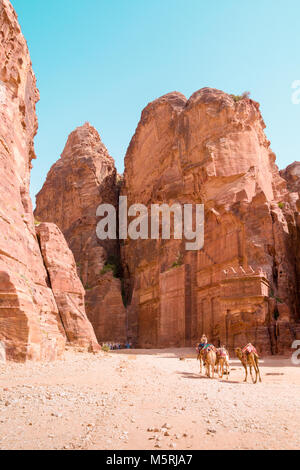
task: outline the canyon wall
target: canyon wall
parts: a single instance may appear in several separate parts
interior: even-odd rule
[[[300,193],[300,162],[295,162],[291,164],[285,169],[280,171],[280,173],[281,177],[285,179],[287,181],[287,185],[288,189],[291,193]]]
[[[150,208],[151,204],[196,203],[205,205],[205,236],[204,249],[197,251],[186,251],[184,240],[127,240],[121,244],[122,259],[128,306],[129,335],[142,347],[193,346],[204,332],[214,344],[226,344],[230,350],[250,341],[256,344],[261,353],[275,353],[288,351],[294,338],[299,337],[299,297],[297,265],[295,258],[297,231],[297,197],[289,191],[275,164],[275,156],[264,133],[265,126],[257,103],[247,98],[238,100],[218,90],[206,88],[193,94],[189,100],[177,92],[166,95],[149,104],[142,113],[142,117],[126,154],[123,193],[128,196],[128,205],[139,202]]]
[[[113,160],[102,142],[98,133],[90,124],[86,123],[71,133],[61,157],[52,167],[47,176],[46,182],[36,199],[36,205],[35,216],[37,220],[55,223],[62,231],[75,257],[78,272],[86,291],[86,298],[85,302],[87,314],[94,328],[98,341],[117,341],[124,342],[126,338],[126,312],[122,299],[120,279],[114,276],[120,276],[120,262],[119,245],[117,240],[99,240],[96,235],[96,227],[99,219],[96,215],[97,207],[101,204],[110,204],[117,208],[118,198],[118,177]]]
[[[251,340],[264,355],[289,352],[293,340],[300,337],[299,316],[299,204],[297,162],[280,175],[275,162],[275,156],[264,133],[265,126],[257,103],[247,98],[236,100],[222,91],[206,88],[197,92],[188,100],[180,93],[171,93],[156,100],[145,108],[126,155],[124,181],[120,185],[113,162],[95,129],[87,123],[71,134],[60,159],[53,165],[37,198],[36,216],[38,220],[56,223],[64,234],[77,262],[77,268],[86,290],[86,309],[99,341],[130,341],[141,347],[193,346],[204,332],[216,345],[225,343],[230,350]],[[185,240],[139,240],[99,241],[96,236],[96,209],[100,203],[109,203],[117,208],[119,187],[122,195],[128,197],[128,204],[141,203],[149,207],[155,203],[205,204],[205,240],[203,250],[186,251]]]
[[[264,354],[288,352],[293,340],[300,337],[299,315],[300,241],[299,161],[279,173],[274,156],[264,132],[265,125],[256,102],[246,97],[237,98],[215,89],[203,88],[187,99],[175,91],[152,102],[145,108],[126,155],[124,181],[118,176],[113,161],[95,129],[88,122],[71,133],[61,157],[52,167],[38,196],[34,222],[29,192],[31,161],[35,158],[33,141],[37,128],[35,106],[39,97],[26,43],[21,33],[15,13],[8,0],[0,0],[1,59],[0,81],[0,341],[4,343],[7,358],[17,360],[52,360],[62,355],[66,342],[98,351],[97,341],[130,341],[141,347],[193,346],[204,332],[215,345],[224,344],[231,350],[250,341]],[[188,252],[182,239],[99,240],[96,235],[97,207],[103,203],[112,204],[118,212],[118,195],[128,196],[128,206],[140,202],[149,208],[153,204],[203,204],[205,209],[204,248]]]
[[[6,358],[18,361],[33,360],[54,360],[62,355],[67,339],[66,334],[44,262],[36,234],[29,190],[31,163],[35,157],[33,140],[37,130],[37,121],[35,109],[39,96],[26,42],[21,32],[15,12],[8,0],[0,0],[0,166],[0,336],[0,340],[5,347]]]
[[[48,278],[58,309],[60,317],[68,343],[89,349],[92,352],[96,352],[101,349],[97,342],[93,328],[86,315],[85,308],[85,291],[81,282],[78,276],[74,257],[63,235],[59,229],[55,224],[41,223],[36,226],[36,231],[42,254],[44,263],[48,274]]]

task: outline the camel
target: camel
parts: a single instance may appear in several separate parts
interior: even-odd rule
[[[199,344],[198,344],[196,349],[198,353],[197,358],[200,362],[200,374],[202,374],[202,371],[204,363],[204,356],[205,350],[204,352],[204,347],[208,342],[206,335],[202,335],[201,339]]]
[[[211,378],[211,371],[212,373],[212,378],[214,378],[215,369],[216,359],[217,361],[216,353],[214,349],[210,349],[206,352],[205,356],[205,360],[206,372],[207,377]]]
[[[201,349],[200,351],[198,350],[197,360],[201,361],[200,362],[200,374],[202,374],[203,365],[204,365],[203,355],[203,351]]]
[[[223,378],[224,373],[224,369],[226,371],[227,379],[228,380],[230,372],[229,354],[225,347],[224,347],[217,349],[217,371],[219,375],[219,378]]]
[[[252,382],[256,385],[258,377],[260,382],[262,382],[259,367],[259,357],[255,349],[252,345],[248,346],[252,346],[253,350],[250,352],[246,352],[245,349],[237,348],[235,350],[236,355],[241,362],[245,370],[245,378],[244,382],[247,382],[248,374],[248,367],[249,367],[252,380]],[[255,371],[256,376],[254,380],[254,378],[252,372],[252,367]]]

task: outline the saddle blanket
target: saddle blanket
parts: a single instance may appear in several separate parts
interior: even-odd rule
[[[258,354],[256,348],[250,343],[248,344],[243,348],[242,353],[245,354],[249,354],[253,352],[253,353]]]
[[[221,358],[226,358],[227,354],[227,352],[225,348],[218,348],[216,352],[218,357]]]

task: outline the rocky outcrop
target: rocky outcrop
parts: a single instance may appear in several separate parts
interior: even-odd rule
[[[65,335],[62,327],[53,293],[47,283],[47,274],[44,267],[35,232],[31,201],[29,195],[29,186],[31,162],[34,157],[33,139],[37,129],[35,106],[39,97],[26,43],[20,29],[15,12],[8,0],[0,0],[0,166],[0,337],[0,341],[5,344],[6,358],[23,361],[27,359],[42,360],[54,359],[63,353],[65,342]]]
[[[296,269],[296,289],[299,294],[300,290],[300,162],[295,162],[290,165],[284,170],[280,171],[281,176],[286,180],[289,192],[283,199],[280,204],[284,212],[288,216],[287,220],[290,234],[292,238],[291,249],[291,255],[294,257]],[[296,227],[294,223],[294,218],[296,222]],[[300,338],[300,331],[298,334]]]
[[[126,154],[123,193],[128,196],[128,205],[138,202],[149,206],[154,203],[194,203],[205,204],[205,247],[198,251],[186,251],[182,240],[127,240],[121,248],[129,315],[129,334],[143,347],[193,345],[204,332],[215,344],[224,343],[231,349],[250,341],[254,342],[262,353],[281,352],[288,350],[297,334],[296,324],[299,320],[299,291],[297,287],[297,269],[295,261],[296,214],[297,206],[275,164],[275,156],[264,133],[265,126],[257,103],[247,98],[237,100],[218,90],[206,88],[193,94],[188,101],[181,93],[170,93],[149,104],[143,112],[140,122]]]
[[[61,157],[52,167],[48,174],[45,184],[36,199],[36,206],[35,215],[38,220],[57,224],[63,233],[74,255],[79,275],[86,290],[86,309],[88,317],[92,323],[99,341],[126,341],[126,313],[121,294],[121,283],[119,279],[114,278],[111,269],[117,273],[120,263],[118,240],[99,240],[96,235],[96,226],[99,219],[95,216],[97,208],[101,203],[111,204],[117,208],[118,192],[117,181],[118,177],[113,160],[103,144],[98,133],[90,124],[86,123],[71,133]]]
[[[83,294],[73,272],[73,265],[64,248],[65,241],[59,239],[53,226],[47,235],[56,237],[44,243],[44,232],[40,232],[44,244],[46,262],[50,261],[47,273],[36,234],[29,189],[31,162],[35,158],[33,140],[37,130],[37,121],[35,109],[39,96],[25,39],[22,35],[15,12],[8,0],[0,0],[0,234],[0,339],[1,349],[6,359],[19,361],[34,360],[50,361],[59,358],[63,353],[66,341],[85,343],[90,344],[93,337],[91,329],[85,317],[82,305]],[[46,251],[50,245],[67,263],[68,275],[51,252]],[[64,316],[64,326],[60,318]],[[58,241],[60,246],[55,245]]]
[[[84,302],[85,292],[78,276],[74,257],[65,240],[61,232],[55,224],[41,223],[36,228],[38,238],[44,263],[49,277],[49,282],[55,299],[66,336],[68,342],[88,349],[95,352],[101,349],[97,342],[93,328],[86,315]]]
[[[285,169],[280,171],[280,173],[281,177],[285,179],[287,183],[288,190],[292,193],[300,192],[300,162],[295,161],[295,162],[290,165]]]

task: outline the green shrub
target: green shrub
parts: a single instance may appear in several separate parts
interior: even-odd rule
[[[175,262],[172,264],[171,269],[174,268],[175,268],[179,267],[183,265],[183,258],[182,254],[178,253],[178,256]]]
[[[172,268],[176,268],[181,266],[183,264],[177,263],[179,262],[174,262],[171,267]]]
[[[110,350],[109,346],[105,345],[103,345],[101,349],[102,349],[102,351],[106,352],[110,352]]]
[[[230,95],[232,99],[236,102],[240,101],[242,98],[240,95],[234,95],[232,94]]]
[[[252,94],[248,91],[244,91],[242,95],[236,95],[232,94],[230,95],[232,99],[236,102],[238,102],[244,99],[248,99],[250,98],[250,94]]]
[[[278,205],[278,206],[280,209],[284,209],[285,205],[283,202],[279,202]]]
[[[117,266],[113,264],[105,264],[100,273],[102,275],[106,274],[108,272],[112,271],[114,275],[114,277],[116,277],[117,271]]]
[[[116,256],[111,255],[108,258],[100,273],[101,275],[105,274],[110,271],[112,271],[113,272],[113,276],[117,278],[122,278],[122,269],[119,258]]]

